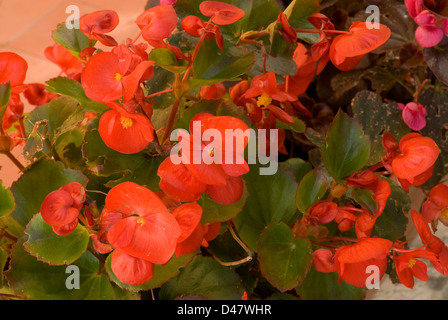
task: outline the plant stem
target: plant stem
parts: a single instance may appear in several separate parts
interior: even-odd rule
[[[151,94],[145,97],[145,99],[149,99],[153,97],[157,96],[161,94],[172,92],[173,92],[173,89],[167,89],[165,90]]]
[[[165,142],[169,137],[171,133],[174,123],[175,117],[179,107],[180,103],[180,99],[176,99],[172,107],[172,108],[165,130],[162,140],[162,144],[166,143]]]
[[[17,167],[19,170],[24,171],[25,169],[25,168],[15,156],[9,151],[4,153]]]

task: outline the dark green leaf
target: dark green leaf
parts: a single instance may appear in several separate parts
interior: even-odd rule
[[[260,175],[261,166],[257,165],[250,165],[250,172],[244,176],[249,196],[243,209],[234,219],[234,222],[238,233],[244,242],[252,249],[256,250],[258,240],[263,229],[270,223],[275,221],[289,223],[293,220],[296,214],[297,210],[295,203],[295,193],[298,186],[293,173],[281,166],[278,167],[278,171],[272,175]]]
[[[87,249],[90,237],[89,236],[89,232],[82,226],[78,224],[74,231],[65,236],[60,236],[54,233],[51,226],[45,222],[40,214],[36,214],[31,220],[26,227],[25,234],[28,235],[28,239],[24,244],[25,249],[39,260],[47,263],[51,265],[69,265],[78,259]]]
[[[295,239],[291,230],[285,223],[272,223],[263,231],[258,244],[258,257],[260,264],[260,269],[264,277],[274,286],[283,292],[292,289],[298,285],[305,277],[312,264],[312,258],[311,245],[308,239],[300,238]]]
[[[83,34],[81,30],[76,28],[70,29],[67,28],[65,22],[58,25],[56,29],[54,30],[52,35],[54,40],[59,44],[70,50],[73,53],[78,53],[89,46],[89,41],[88,37]]]
[[[162,285],[159,296],[161,300],[171,300],[182,297],[184,295],[191,294],[200,295],[210,299],[219,300],[236,300],[241,299],[244,289],[238,276],[234,271],[221,265],[213,258],[197,256],[192,262],[182,269],[179,275],[168,282]]]
[[[327,179],[320,169],[316,168],[305,175],[301,180],[298,186],[295,199],[297,207],[302,213],[306,214],[311,206],[321,199],[326,194],[329,184]]]
[[[327,169],[334,179],[339,182],[364,166],[369,159],[370,153],[370,142],[369,137],[365,135],[360,124],[342,111],[339,111],[334,120],[327,134],[326,144],[321,148],[323,161]]]
[[[3,217],[8,215],[14,210],[16,206],[14,198],[9,188],[4,187],[1,181],[0,182],[0,217]]]

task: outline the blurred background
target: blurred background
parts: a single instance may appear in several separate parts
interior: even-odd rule
[[[130,1],[116,0],[65,1],[61,0],[0,0],[0,52],[13,52],[23,57],[28,63],[28,69],[25,83],[42,83],[58,75],[60,70],[56,65],[46,59],[44,55],[45,48],[54,44],[52,37],[52,32],[58,24],[66,21],[70,14],[66,12],[66,8],[71,5],[79,6],[80,15],[99,10],[114,10],[119,14],[120,22],[116,29],[110,33],[120,44],[128,38],[133,38],[137,35],[139,30],[134,21],[145,9],[147,0],[134,0]],[[0,179],[5,187],[9,187],[19,176],[19,171],[6,156],[0,154]],[[20,155],[22,150],[18,147],[13,150],[13,154],[24,164],[24,159]],[[21,99],[25,104],[25,112],[29,111],[26,105],[26,99]]]

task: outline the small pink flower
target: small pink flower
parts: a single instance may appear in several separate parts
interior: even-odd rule
[[[413,102],[411,102],[405,105],[401,103],[398,103],[399,108],[402,110],[402,116],[404,121],[408,126],[411,130],[417,131],[422,130],[426,125],[426,119],[427,111],[423,105]]]
[[[415,33],[415,37],[417,41],[421,46],[426,47],[432,47],[440,43],[443,38],[444,34],[443,30],[437,26],[437,19],[435,15],[431,14],[428,10],[424,10],[419,13],[415,18],[415,22],[419,25]]]

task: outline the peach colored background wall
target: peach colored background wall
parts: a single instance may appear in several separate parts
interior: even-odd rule
[[[116,11],[121,19],[118,26],[110,35],[115,37],[120,44],[128,37],[133,38],[138,34],[138,28],[134,22],[137,16],[144,11],[147,0],[102,0],[80,1],[45,0],[0,0],[0,52],[8,51],[16,53],[23,57],[28,63],[28,70],[25,82],[30,83],[36,82],[43,83],[47,80],[58,75],[60,71],[58,67],[46,59],[43,54],[45,48],[53,44],[51,34],[57,24],[65,21],[69,15],[65,10],[70,5],[78,5],[81,15],[98,10],[110,9]],[[5,186],[10,186],[20,175],[19,171],[4,155],[0,155],[0,178]],[[20,157],[21,150],[17,148],[12,152],[25,164],[24,159]]]

